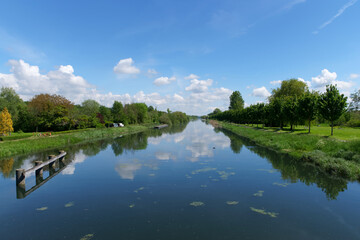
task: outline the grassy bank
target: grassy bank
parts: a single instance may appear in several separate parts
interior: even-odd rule
[[[360,180],[360,139],[350,140],[345,140],[326,137],[314,134],[294,134],[294,132],[279,131],[269,130],[234,124],[229,123],[212,121],[212,124],[217,127],[224,128],[253,141],[257,144],[274,150],[279,152],[288,154],[296,159],[312,163],[318,166],[327,172],[339,176],[345,177],[351,180]]]
[[[19,136],[19,138],[7,139],[4,141],[0,142],[0,157],[6,157],[16,155],[32,153],[43,150],[55,148],[61,148],[70,145],[76,144],[87,141],[127,134],[143,131],[149,128],[151,126],[141,125],[131,125],[121,128],[112,128],[90,129],[75,131],[58,132],[54,133],[50,136],[33,136],[33,134],[29,134],[27,133],[23,134],[23,137]]]

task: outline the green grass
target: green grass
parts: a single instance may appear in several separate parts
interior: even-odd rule
[[[56,132],[49,136],[40,136],[42,137],[35,136],[31,133],[16,133],[0,143],[0,157],[6,157],[15,155],[26,154],[48,149],[60,148],[75,144],[98,139],[111,137],[133,133],[143,131],[149,128],[150,125],[131,125],[121,128],[105,128],[97,129],[75,130],[63,132]]]
[[[328,172],[332,174],[344,177],[353,180],[360,180],[360,142],[359,129],[346,129],[340,134],[336,134],[342,130],[340,129],[337,130],[334,137],[329,137],[329,134],[324,134],[330,127],[315,127],[314,133],[310,134],[300,131],[282,131],[272,128],[266,128],[264,129],[222,122],[219,122],[220,127],[224,128],[253,141],[257,144],[274,150],[279,152],[288,154],[296,159],[313,163]]]
[[[301,135],[305,134],[308,135],[313,135],[332,138],[342,140],[360,140],[360,128],[340,127],[334,127],[334,134],[335,135],[331,136],[331,127],[325,125],[322,125],[318,126],[311,126],[311,132],[312,133],[308,134],[308,130],[307,126],[296,126],[291,132],[289,127],[285,127],[283,130],[279,130],[279,128],[270,127],[266,127],[263,129],[270,131],[272,131],[280,133],[285,132],[290,133],[296,135]],[[256,127],[256,125],[245,125],[247,126]],[[261,125],[259,125],[259,128],[261,128]]]

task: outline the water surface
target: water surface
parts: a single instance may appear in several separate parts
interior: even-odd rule
[[[360,239],[360,185],[337,178],[333,178],[310,165],[299,164],[287,157],[257,146],[227,131],[218,130],[200,121],[195,121],[185,125],[103,140],[67,148],[66,167],[45,183],[26,196],[19,192],[15,185],[14,173],[16,168],[31,168],[36,160],[44,160],[46,156],[57,151],[48,151],[37,154],[0,160],[0,169],[2,173],[0,180],[0,239],[182,239]],[[38,183],[33,175],[26,179],[26,190],[32,189]],[[49,177],[49,172],[44,170],[44,178]]]

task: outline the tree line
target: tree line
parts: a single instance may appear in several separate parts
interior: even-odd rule
[[[352,101],[347,109],[347,97],[340,93],[335,85],[328,85],[325,92],[321,94],[315,91],[310,91],[305,83],[296,79],[282,81],[281,87],[272,90],[272,94],[268,99],[268,103],[260,103],[254,104],[248,107],[244,108],[244,101],[239,91],[235,91],[230,97],[230,103],[229,110],[223,112],[219,109],[215,109],[212,113],[208,114],[209,118],[243,124],[254,124],[258,125],[282,128],[287,125],[290,126],[290,130],[293,130],[294,126],[308,124],[308,131],[311,132],[311,122],[315,120],[319,123],[329,123],[331,127],[331,135],[333,135],[333,126],[346,122],[349,126],[356,127],[360,127],[360,114],[359,110],[360,90],[351,95]]]
[[[0,117],[0,132],[4,134],[14,131],[32,132],[39,131],[60,131],[76,129],[109,127],[114,123],[123,123],[124,125],[133,124],[155,123],[174,124],[185,123],[189,121],[188,116],[182,112],[172,112],[168,109],[166,112],[158,110],[152,106],[148,106],[144,103],[136,103],[124,104],[119,101],[114,101],[112,107],[106,107],[91,99],[83,101],[81,104],[75,104],[61,95],[40,94],[35,96],[29,101],[23,101],[13,88],[2,87],[0,91],[0,111],[2,110]]]

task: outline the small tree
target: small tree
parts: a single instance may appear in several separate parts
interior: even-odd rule
[[[13,123],[11,118],[11,114],[8,111],[6,106],[0,114],[0,133],[5,134],[5,133],[9,133],[9,136],[11,132],[14,131],[13,127]]]
[[[338,120],[343,113],[345,112],[347,104],[347,97],[344,97],[344,95],[339,93],[338,89],[333,85],[331,85],[326,87],[326,92],[321,95],[319,99],[318,106],[319,112],[322,117],[327,120],[330,121],[331,125],[331,137],[333,134],[333,129],[334,121]]]
[[[310,133],[311,123],[311,121],[315,119],[317,110],[316,105],[317,107],[317,102],[318,98],[317,94],[308,92],[306,92],[306,93],[302,95],[298,101],[298,106],[299,116],[308,121],[309,126],[308,133]]]

